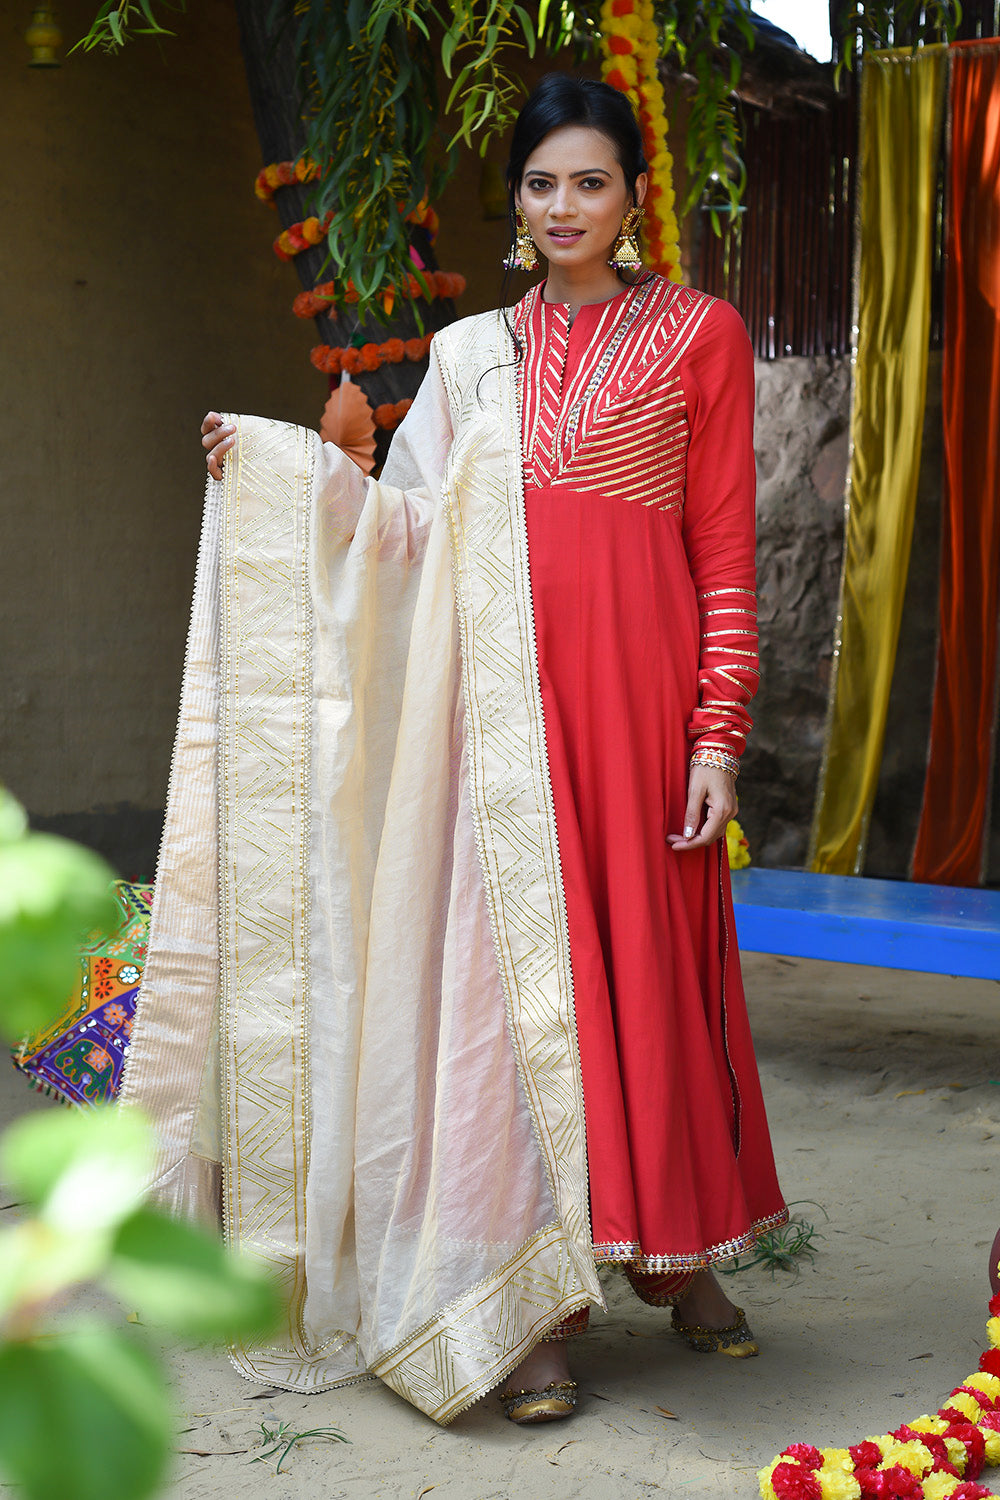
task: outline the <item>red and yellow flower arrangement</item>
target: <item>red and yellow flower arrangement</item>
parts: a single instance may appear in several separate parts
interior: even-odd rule
[[[667,125],[663,87],[658,72],[660,49],[651,0],[604,0],[600,13],[603,57],[601,70],[605,81],[627,95],[638,113],[649,170],[650,181],[645,202],[644,238],[652,269],[674,281],[683,280],[680,262],[679,228],[675,210],[672,157],[667,144]]]
[[[275,192],[281,187],[308,183],[320,175],[317,165],[306,156],[297,160],[272,163],[262,168],[256,177],[254,190],[257,197],[266,202],[272,202]],[[328,230],[330,219],[328,214],[323,220],[312,216],[291,225],[276,238],[273,244],[275,254],[286,262],[307,248],[321,242]],[[439,228],[439,218],[435,210],[424,199],[407,217],[407,222],[426,229],[432,245],[436,239]]]
[[[340,375],[343,371],[353,376],[361,373],[374,371],[385,363],[400,363],[405,359],[419,363],[427,354],[434,334],[428,334],[422,337],[408,339],[392,338],[381,344],[367,342],[357,348],[351,347],[340,348],[327,345],[314,346],[309,357],[315,368],[330,375]]]
[[[272,201],[275,191],[280,187],[306,183],[315,179],[318,174],[318,167],[309,157],[302,157],[297,160],[269,164],[261,169],[255,181],[255,193],[258,198],[267,202]]]
[[[849,1448],[819,1448],[806,1444],[792,1444],[758,1475],[761,1500],[984,1500],[995,1493],[976,1482],[984,1466],[1000,1464],[1000,1296],[994,1296],[989,1304],[990,1318],[986,1328],[992,1347],[981,1355],[978,1370],[954,1390],[935,1416],[922,1416],[886,1435],[870,1438]]]

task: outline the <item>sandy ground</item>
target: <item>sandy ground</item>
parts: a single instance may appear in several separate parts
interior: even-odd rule
[[[1000,1137],[997,984],[754,955],[744,960],[747,987],[780,1174],[787,1199],[820,1228],[815,1259],[792,1275],[754,1268],[727,1279],[731,1295],[745,1305],[762,1347],[761,1358],[743,1362],[695,1354],[665,1330],[664,1316],[638,1303],[618,1279],[608,1277],[610,1310],[574,1348],[582,1399],[572,1420],[526,1431],[508,1424],[491,1398],[441,1430],[382,1386],[365,1385],[306,1398],[249,1386],[217,1352],[173,1351],[183,1436],[170,1494],[189,1500],[232,1494],[243,1500],[420,1500],[638,1500],[657,1495],[719,1500],[757,1495],[755,1472],[788,1442],[850,1443],[933,1409],[975,1365],[985,1337],[987,1251],[1000,1219],[995,1137]],[[345,1445],[311,1439],[294,1448],[279,1475],[268,1462],[253,1462],[263,1423],[298,1430],[335,1425],[351,1441]],[[33,1099],[11,1075],[0,1099],[5,1116],[20,1110]]]

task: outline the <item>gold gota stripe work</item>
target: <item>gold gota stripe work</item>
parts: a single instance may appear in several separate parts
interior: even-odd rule
[[[576,369],[568,373],[569,308],[561,303],[544,303],[537,287],[518,305],[516,331],[525,351],[517,376],[523,411],[523,451],[526,481],[541,487],[564,486],[679,516],[683,509],[689,431],[683,385],[676,367],[711,304],[713,299],[652,276],[621,298],[612,299],[601,314]]]
[[[305,1193],[309,1129],[307,1079],[309,758],[311,616],[307,577],[308,523],[315,435],[262,419],[239,417],[236,448],[225,464],[221,579],[220,824],[220,926],[227,1238],[274,1273],[289,1313],[285,1333],[271,1345],[244,1344],[230,1351],[238,1370],[256,1380],[308,1389],[332,1383],[322,1352],[308,1347],[302,1324],[304,1286]],[[294,463],[287,462],[288,441],[295,442]]]
[[[518,435],[519,419],[507,331],[497,314],[486,314],[444,330],[436,340],[457,433],[444,488],[452,531],[475,817],[516,1053],[569,1246],[576,1282],[565,1287],[573,1306],[602,1298],[594,1273],[590,1237],[582,1084],[576,1041],[568,937],[535,649]],[[484,344],[494,357],[483,365]],[[483,338],[487,324],[495,330],[490,340]]]

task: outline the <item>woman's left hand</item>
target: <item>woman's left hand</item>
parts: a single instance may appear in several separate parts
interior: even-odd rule
[[[728,821],[737,813],[738,805],[734,778],[723,770],[711,766],[695,765],[690,768],[687,806],[685,814],[683,834],[667,834],[667,841],[677,853],[712,844],[724,834]]]

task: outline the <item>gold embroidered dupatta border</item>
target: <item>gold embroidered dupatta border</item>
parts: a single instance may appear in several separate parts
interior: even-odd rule
[[[459,430],[443,491],[452,533],[454,570],[462,645],[464,694],[474,776],[475,818],[498,952],[523,1079],[537,1125],[556,1200],[584,1272],[592,1266],[582,1078],[577,1041],[566,909],[546,748],[529,573],[518,403],[510,341],[499,315],[486,314],[453,327],[438,354]],[[484,364],[480,350],[488,329],[496,363]]]

